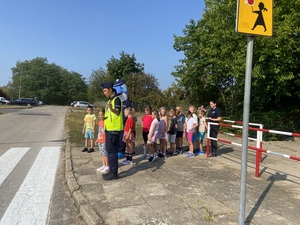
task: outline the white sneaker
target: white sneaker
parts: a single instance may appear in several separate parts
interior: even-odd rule
[[[110,167],[106,166],[101,170],[101,173],[105,173],[109,172],[109,168]]]
[[[99,172],[101,172],[101,169],[102,171],[105,167],[106,166],[102,166],[96,170]]]
[[[125,165],[129,163],[127,162],[130,161],[126,159],[121,162],[121,163]]]
[[[132,161],[128,160],[124,161],[123,160],[122,164],[127,165],[128,165],[132,164]]]

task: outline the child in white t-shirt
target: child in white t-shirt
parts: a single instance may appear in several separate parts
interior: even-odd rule
[[[153,121],[151,122],[150,131],[149,129],[148,139],[147,143],[149,148],[150,156],[148,160],[149,162],[153,162],[156,158],[155,146],[158,136],[158,131],[159,127],[160,119],[158,111],[154,110],[152,113]]]
[[[189,152],[188,151],[187,156],[188,158],[192,158],[195,157],[193,143],[193,136],[195,135],[196,131],[196,129],[198,125],[197,121],[195,121],[193,117],[191,112],[190,111],[186,111],[185,116],[186,116],[185,125],[184,133],[186,134],[187,142],[188,140]]]

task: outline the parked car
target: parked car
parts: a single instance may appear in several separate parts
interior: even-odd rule
[[[77,102],[78,101],[74,101],[71,103],[71,107],[75,107],[74,106]]]
[[[18,98],[20,99],[16,99],[12,101],[11,102],[12,105],[22,105],[24,106],[28,105],[33,106],[37,106],[37,102],[33,99],[29,98]]]
[[[76,101],[73,105],[74,108],[79,108],[83,107],[86,108],[88,106],[92,106],[94,109],[94,105],[89,103],[85,101]]]
[[[4,97],[0,97],[0,104],[5,104],[9,105],[10,103],[10,101],[5,99]]]

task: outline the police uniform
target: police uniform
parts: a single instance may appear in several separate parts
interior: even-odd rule
[[[118,177],[118,158],[119,138],[120,134],[123,129],[122,101],[116,96],[112,96],[109,100],[107,104],[111,104],[112,105],[112,109],[116,109],[120,110],[118,115],[112,112],[110,108],[106,105],[105,112],[105,121],[104,119],[105,125],[106,143],[106,147],[108,154],[108,156],[110,171],[108,174],[104,174],[103,177],[106,180],[117,179]],[[108,82],[101,84],[102,89],[103,88],[113,88],[113,83],[109,82]]]
[[[210,109],[208,113],[208,117],[210,117],[214,119],[220,117],[221,117],[221,110],[217,107],[213,109]],[[210,137],[215,138],[217,138],[218,133],[219,129],[219,126],[217,125],[211,125],[210,128]],[[212,156],[216,156],[217,150],[217,141],[215,140],[211,140],[211,154]],[[218,123],[220,123],[217,121],[209,120],[209,122]]]

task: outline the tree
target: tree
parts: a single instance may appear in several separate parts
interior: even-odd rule
[[[274,2],[273,17],[273,36],[270,38],[256,38],[254,44],[254,49],[253,66],[257,73],[253,80],[253,93],[256,93],[252,97],[254,104],[255,110],[262,111],[268,111],[274,109],[274,105],[276,105],[277,110],[287,111],[291,111],[298,108],[297,103],[300,99],[300,74],[299,70],[300,58],[300,37],[300,23],[299,19],[300,13],[300,1],[277,0],[279,1]]]
[[[70,104],[70,102],[78,99],[83,100],[87,100],[87,86],[83,77],[79,74],[75,72],[69,72],[65,69],[52,63],[53,64],[49,64],[46,58],[38,57],[31,60],[26,60],[23,62],[17,62],[16,67],[12,68],[13,74],[13,81],[10,85],[11,90],[16,99],[20,92],[20,97],[27,97],[36,98],[43,100],[47,104]]]
[[[101,99],[105,99],[101,86],[101,83],[108,82],[110,82],[114,79],[110,77],[109,77],[107,73],[104,69],[100,67],[98,70],[94,70],[91,75],[89,79],[88,89],[88,93],[89,99],[93,102],[94,102]]]
[[[107,65],[106,63],[108,76],[113,78],[113,80],[120,78],[126,79],[127,76],[132,73],[143,73],[144,71],[144,65],[145,64],[136,62],[136,58],[134,54],[131,55],[131,56],[123,51],[120,54],[120,59],[116,59],[113,55],[109,61],[108,59]]]
[[[156,78],[151,74],[139,73],[132,73],[127,76],[127,78],[126,83],[128,91],[128,96],[132,103],[134,108],[141,110],[144,106],[149,105],[150,105],[154,108],[159,107],[162,105],[163,99],[162,94],[159,88],[158,87],[158,82]]]

